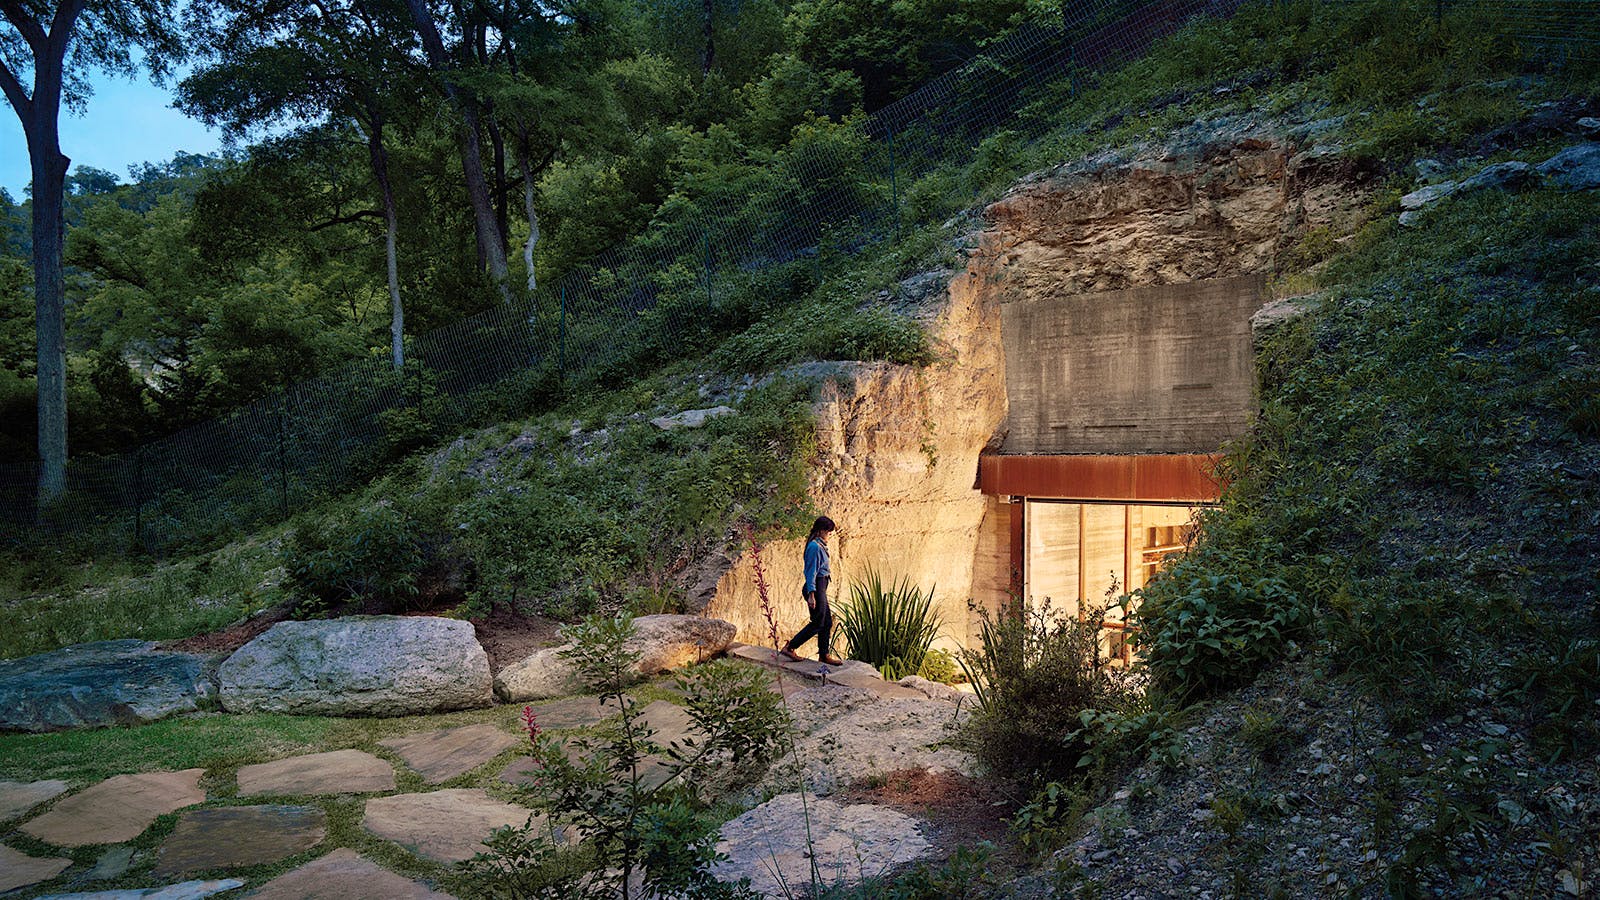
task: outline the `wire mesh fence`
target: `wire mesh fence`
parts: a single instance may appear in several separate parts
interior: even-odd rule
[[[1027,111],[1054,96],[1068,96],[1198,18],[1231,16],[1246,0],[1065,0],[1058,20],[1024,25],[962,66],[849,127],[832,129],[785,155],[768,170],[766,189],[699,198],[628,245],[612,250],[515,305],[501,306],[409,340],[407,365],[397,372],[384,357],[366,359],[294,385],[221,418],[204,422],[119,456],[74,458],[68,465],[66,494],[41,511],[36,505],[37,464],[0,466],[0,532],[11,542],[68,535],[108,547],[159,550],[234,534],[240,529],[284,518],[313,499],[350,487],[378,471],[385,461],[453,429],[546,405],[574,380],[619,381],[713,332],[730,312],[722,307],[737,280],[785,265],[814,266],[825,253],[848,252],[892,237],[903,219],[907,186],[936,167],[972,162],[985,137],[1005,128],[1033,140],[1056,124]],[[1592,59],[1600,46],[1600,0],[1461,0],[1461,4],[1494,5],[1512,36],[1539,54],[1562,61]]]

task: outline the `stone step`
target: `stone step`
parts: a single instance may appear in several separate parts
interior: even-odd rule
[[[815,660],[793,661],[768,648],[736,643],[728,648],[727,654],[731,657],[793,674],[817,683],[830,683],[867,690],[881,697],[890,698],[924,699],[925,695],[915,690],[885,681],[876,667],[858,660],[845,660],[840,666],[829,666]]]

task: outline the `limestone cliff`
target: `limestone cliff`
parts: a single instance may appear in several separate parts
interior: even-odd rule
[[[992,607],[1008,586],[1004,503],[976,491],[977,455],[1003,438],[1007,410],[1005,356],[1001,333],[1001,305],[1051,297],[1270,272],[1277,255],[1315,228],[1336,236],[1355,229],[1366,195],[1338,157],[1314,145],[1315,128],[1288,129],[1238,121],[1198,125],[1166,144],[1100,155],[1030,177],[985,210],[983,230],[966,238],[965,267],[948,278],[916,278],[916,284],[938,283],[920,302],[928,334],[939,351],[937,362],[923,368],[876,363],[843,364],[821,385],[816,406],[819,449],[811,485],[816,504],[841,526],[834,546],[836,597],[846,596],[850,580],[872,566],[890,578],[904,575],[933,588],[946,626],[942,643],[965,645],[973,637],[969,598]],[[705,613],[734,622],[745,642],[770,644],[751,561],[746,552],[721,573]],[[805,622],[799,541],[780,541],[765,547],[763,561],[783,640]]]

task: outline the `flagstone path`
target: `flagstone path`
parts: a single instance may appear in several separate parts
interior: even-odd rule
[[[244,766],[237,773],[239,795],[243,797],[264,795],[285,796],[306,796],[332,794],[386,792],[396,788],[395,775],[391,764],[366,752],[350,749],[293,757],[262,764]]]
[[[210,806],[200,784],[205,769],[118,775],[75,792],[63,781],[0,782],[0,823],[36,842],[62,848],[97,847],[95,862],[74,867],[74,860],[25,843],[27,850],[0,844],[0,894],[56,880],[59,890],[78,890],[144,870],[153,879],[224,873],[294,858],[322,848],[329,852],[259,886],[250,896],[270,900],[449,900],[429,885],[395,874],[349,848],[330,847],[324,798],[358,795],[345,803],[359,803],[362,829],[423,858],[448,865],[474,856],[495,828],[544,824],[545,817],[524,806],[499,800],[477,787],[398,793],[397,764],[363,750],[345,749],[244,766],[236,772],[237,796],[223,792]],[[840,757],[836,781],[860,764],[874,771],[885,761],[856,759],[851,745],[907,744],[921,763],[932,732],[921,718],[949,719],[956,707],[928,703],[922,692],[884,682],[865,663],[834,667],[783,660],[760,648],[736,647],[732,655],[799,677],[775,679],[791,698],[803,745],[823,740],[807,769],[830,769],[826,756]],[[476,772],[496,773],[497,761],[527,739],[493,724],[475,724],[390,737],[377,744],[432,787]],[[539,727],[561,739],[570,759],[584,752],[567,729],[603,726],[616,719],[616,711],[593,697],[568,697],[531,706]],[[235,880],[188,881],[161,887],[49,895],[59,900],[191,900],[239,890],[247,882]],[[637,710],[662,748],[696,737],[697,730],[685,707],[658,699]],[[526,756],[500,767],[500,782],[525,786],[538,777],[538,767]],[[155,848],[144,842],[129,846],[161,816],[178,813],[170,833]],[[644,759],[640,774],[649,788],[663,784],[672,773],[665,759]],[[862,733],[858,742],[833,733],[841,716]],[[862,840],[849,829],[852,848]]]

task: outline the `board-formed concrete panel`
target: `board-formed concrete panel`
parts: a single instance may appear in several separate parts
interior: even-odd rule
[[[1166,453],[1210,452],[1248,428],[1256,412],[1251,315],[1262,306],[1264,278],[1246,276],[1062,297],[1014,299],[1002,305],[1009,429],[1001,452],[1008,454]]]

